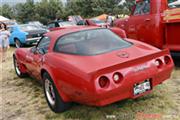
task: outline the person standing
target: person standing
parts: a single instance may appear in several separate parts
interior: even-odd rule
[[[9,39],[10,33],[7,29],[7,25],[4,23],[0,23],[0,57],[2,62],[5,62],[6,58],[6,53],[9,47]]]

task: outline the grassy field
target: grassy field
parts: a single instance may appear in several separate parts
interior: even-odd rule
[[[180,58],[175,59],[176,64],[176,68],[175,68],[173,73],[171,79],[167,81],[163,84],[156,87],[152,93],[143,97],[139,98],[135,100],[126,100],[122,101],[103,107],[92,107],[74,103],[71,109],[66,112],[60,114],[56,114],[52,112],[47,105],[44,96],[43,92],[42,87],[37,81],[31,78],[20,79],[16,75],[14,71],[12,60],[12,55],[15,48],[11,48],[8,52],[8,57],[6,63],[0,63],[0,72],[2,77],[0,77],[0,109],[1,111],[0,120],[67,120],[112,120],[156,120],[154,119],[161,120],[180,120]]]

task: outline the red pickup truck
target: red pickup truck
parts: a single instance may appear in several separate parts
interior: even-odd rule
[[[127,37],[139,40],[150,44],[162,49],[164,48],[168,48],[172,51],[176,52],[180,51],[180,7],[180,2],[179,4],[177,0],[136,0],[136,4],[133,6],[131,15],[127,18],[123,19],[119,19],[114,22],[115,26],[125,30],[127,35]]]

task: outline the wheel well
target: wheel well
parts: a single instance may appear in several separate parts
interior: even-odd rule
[[[15,37],[14,40],[15,43],[16,41],[17,40],[21,41],[19,39]]]
[[[21,67],[23,73],[27,73],[27,69],[25,65],[26,64],[20,63]],[[17,60],[17,58],[15,54],[13,54],[13,58]]]
[[[15,42],[15,40],[19,40],[19,39],[15,37],[14,40]]]
[[[41,77],[43,80],[43,74],[45,73],[49,73],[44,69],[42,69],[41,72]]]

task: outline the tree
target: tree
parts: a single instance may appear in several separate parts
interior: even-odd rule
[[[27,0],[27,2],[25,3],[17,4],[14,9],[7,5],[3,5],[0,9],[2,11],[1,14],[6,17],[10,18],[14,18],[18,21],[22,23],[25,23],[29,21],[39,21],[45,24],[49,22],[58,18],[67,18],[67,16],[72,15],[80,15],[85,18],[89,18],[97,16],[101,14],[106,13],[106,14],[110,13],[114,15],[121,14],[126,14],[130,13],[130,9],[133,4],[134,4],[135,0],[125,0],[127,1],[123,4],[124,5],[120,4],[122,0],[70,0],[65,7],[60,0],[41,0],[41,2],[37,3],[32,2],[35,0]]]
[[[23,4],[21,3],[16,5],[15,9],[16,19],[19,21],[24,23],[30,21],[34,20],[35,10],[34,11],[35,7],[33,0],[28,0],[27,2]]]
[[[37,16],[39,15],[40,18],[36,18],[45,24],[47,24],[49,21],[54,20],[58,18],[63,18],[64,16],[64,8],[62,2],[58,0],[43,0],[39,3],[37,3],[35,9]]]
[[[14,17],[13,12],[13,10],[9,5],[5,4],[1,7],[0,8],[0,15],[1,15],[5,17],[10,18],[10,19]]]
[[[122,8],[122,5],[121,7],[120,2],[123,0],[73,0],[68,3],[66,8],[69,13],[69,14],[73,15],[78,14],[84,17],[93,17],[104,13],[108,13],[117,14],[121,12]]]

